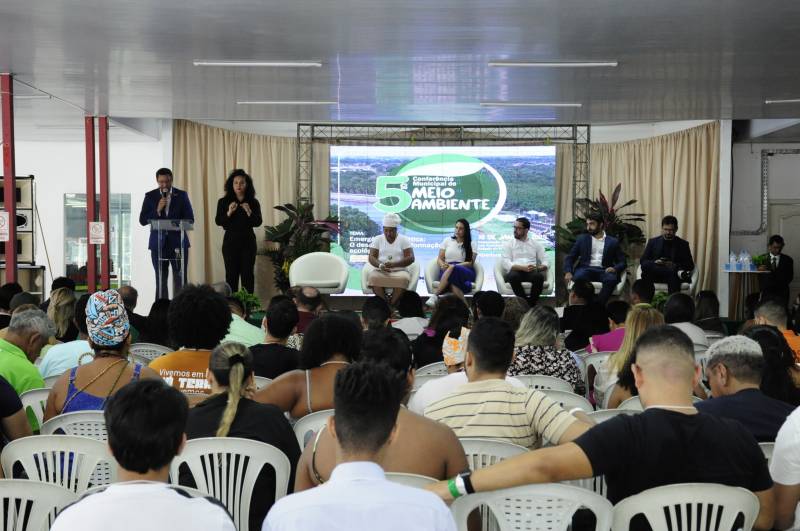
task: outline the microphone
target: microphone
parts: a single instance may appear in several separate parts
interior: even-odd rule
[[[166,191],[162,191],[161,194],[162,198],[166,198],[168,194],[168,192]]]

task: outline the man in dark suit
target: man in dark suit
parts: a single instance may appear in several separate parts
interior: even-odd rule
[[[160,239],[157,231],[151,230],[148,247],[151,253],[151,258],[156,274],[156,298],[168,298],[167,279],[169,272],[169,263],[172,267],[173,281],[173,297],[182,286],[183,282],[182,271],[186,271],[188,264],[188,252],[189,244],[188,235],[181,243],[180,238],[180,231],[168,231],[162,234]],[[172,186],[173,176],[171,170],[167,168],[161,168],[156,173],[158,188],[147,192],[144,198],[139,218],[140,225],[147,226],[152,219],[176,220],[185,220],[194,221],[194,215],[187,193]],[[176,251],[182,248],[184,257],[182,265],[178,258]],[[158,263],[159,248],[161,252],[162,262]]]
[[[759,275],[761,277],[761,287],[762,291],[768,291],[782,295],[782,302],[787,306],[790,298],[790,285],[793,279],[793,259],[789,256],[781,253],[785,243],[783,237],[777,234],[771,236],[768,241],[768,255],[769,263],[758,268],[762,271],[770,271],[769,275]]]
[[[586,217],[587,233],[579,236],[565,260],[565,280],[568,284],[573,278],[602,283],[602,288],[598,297],[598,301],[603,307],[608,300],[626,267],[626,260],[617,239],[605,233],[603,218],[597,214],[591,214]]]
[[[678,228],[678,221],[673,215],[667,215],[662,220],[662,236],[649,239],[640,261],[642,272],[642,278],[654,283],[667,283],[669,293],[679,292],[681,288],[681,283],[690,281],[692,272],[695,267],[688,242],[676,236]]]

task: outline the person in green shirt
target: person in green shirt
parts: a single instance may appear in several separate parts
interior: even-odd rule
[[[12,317],[4,338],[0,340],[0,376],[6,379],[19,395],[28,390],[45,387],[44,381],[33,362],[39,355],[41,350],[55,334],[55,325],[44,312],[38,309],[31,309],[15,312]]]
[[[232,318],[227,335],[222,339],[221,343],[230,342],[237,342],[243,344],[248,347],[262,343],[266,334],[262,329],[247,322],[245,318],[245,310],[241,302],[236,297],[227,297],[226,300],[231,310]]]

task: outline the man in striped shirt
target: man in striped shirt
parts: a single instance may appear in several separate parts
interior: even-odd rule
[[[444,423],[452,429],[459,438],[483,438],[506,441],[530,448],[539,447],[542,437],[555,445],[571,441],[587,430],[591,425],[580,420],[562,409],[560,405],[539,391],[515,387],[505,381],[505,375],[512,361],[514,345],[514,332],[509,324],[497,317],[486,317],[478,320],[470,332],[465,362],[465,368],[469,382],[455,389],[453,393],[429,405],[425,410],[425,416]]]

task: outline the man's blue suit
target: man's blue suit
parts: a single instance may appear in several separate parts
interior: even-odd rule
[[[186,252],[190,246],[188,236],[184,238],[183,242],[180,241],[180,231],[169,231],[162,234],[160,242],[158,232],[154,230],[150,234],[148,247],[156,275],[156,298],[162,297],[167,298],[167,280],[170,264],[172,265],[173,281],[173,296],[182,286],[181,265],[185,272],[188,265],[188,252]],[[163,210],[160,216],[157,211],[158,204],[162,197],[160,189],[151,190],[145,194],[139,218],[140,225],[147,226],[151,219],[186,220],[194,221],[194,216],[187,192],[173,187],[168,208]],[[180,264],[175,252],[181,245],[184,251],[184,257],[183,264]],[[158,252],[160,246],[162,258],[168,258],[170,262],[164,261],[158,265]]]
[[[602,288],[598,297],[601,304],[605,304],[610,297],[619,280],[621,273],[626,269],[626,259],[617,239],[606,233],[602,261],[602,267],[593,267],[589,266],[591,259],[592,235],[587,233],[579,236],[565,259],[564,268],[565,272],[573,274],[573,280],[587,280],[591,282],[602,282]],[[610,267],[614,268],[614,272],[608,273],[604,270]]]

